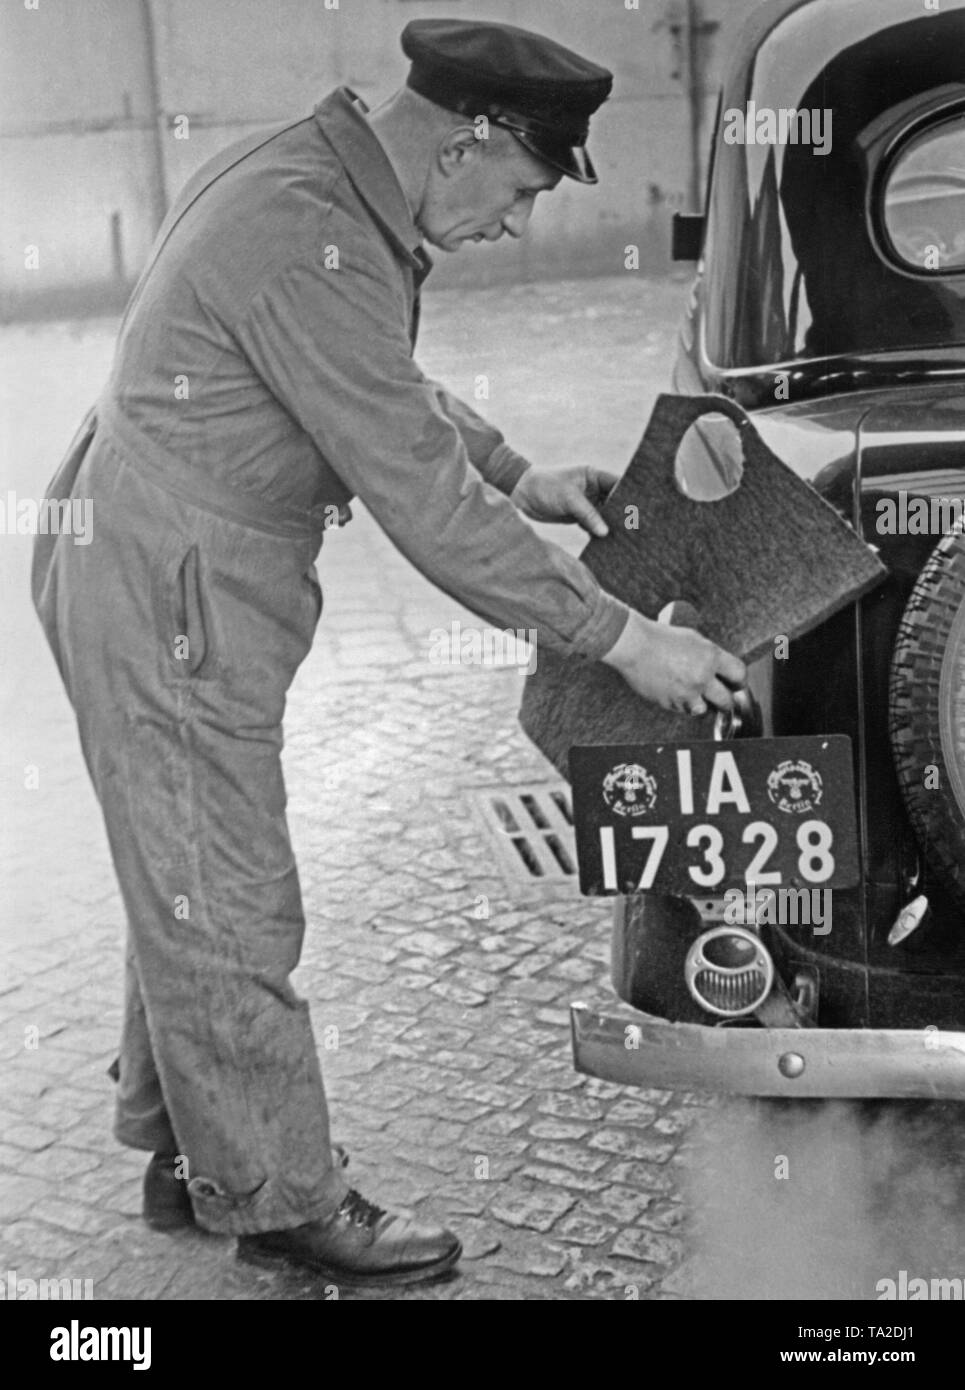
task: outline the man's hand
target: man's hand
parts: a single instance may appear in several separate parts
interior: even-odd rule
[[[577,522],[592,535],[603,538],[610,533],[597,507],[619,480],[617,475],[589,466],[572,466],[558,470],[539,470],[531,467],[523,474],[511,495],[511,499],[523,514],[532,520],[548,522]]]
[[[654,622],[631,610],[629,619],[619,639],[602,660],[617,670],[637,694],[667,710],[696,716],[706,713],[708,706],[727,711],[733,706],[733,691],[745,683],[747,671],[744,663],[692,629]]]

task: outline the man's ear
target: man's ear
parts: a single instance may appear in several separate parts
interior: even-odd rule
[[[466,161],[482,153],[474,127],[470,125],[453,128],[438,145],[437,160],[438,166],[443,175],[448,176],[456,172],[464,166]]]

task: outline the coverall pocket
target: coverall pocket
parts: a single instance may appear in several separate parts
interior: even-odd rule
[[[171,651],[177,673],[186,677],[200,677],[209,655],[210,642],[209,637],[210,623],[206,612],[198,547],[194,545],[182,555],[175,571],[171,593],[173,636]]]

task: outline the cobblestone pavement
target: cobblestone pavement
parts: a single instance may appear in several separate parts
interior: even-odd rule
[[[522,677],[516,670],[436,665],[429,658],[432,631],[471,617],[420,579],[358,507],[353,523],[327,541],[320,565],[326,602],[318,640],[292,691],[286,728],[290,818],[310,926],[296,985],[311,1003],[337,1137],[352,1153],[350,1174],[367,1196],[452,1223],[467,1246],[459,1275],[445,1284],[364,1296],[418,1299],[669,1297],[680,1252],[679,1145],[699,1107],[695,1097],[626,1090],[576,1075],[571,1066],[567,1004],[608,984],[609,909],[581,899],[568,881],[547,890],[509,877],[472,797],[480,789],[556,780],[515,724]],[[4,649],[19,654],[4,688],[3,859],[7,912],[0,972],[0,1218],[1,1266],[27,1277],[92,1278],[96,1298],[317,1299],[327,1295],[319,1280],[239,1265],[231,1241],[203,1234],[154,1235],[139,1220],[142,1156],[113,1141],[107,1067],[115,1054],[119,1021],[121,912],[100,819],[79,753],[72,716],[25,600],[28,539],[4,537],[2,580],[15,597],[2,618]],[[428,297],[423,334],[425,367],[469,396],[479,372],[491,378],[490,415],[533,460],[626,463],[662,382],[683,287],[627,279]],[[107,366],[113,324],[8,329],[4,357],[12,480],[21,495],[37,494]],[[552,536],[578,549],[580,535],[552,527]]]

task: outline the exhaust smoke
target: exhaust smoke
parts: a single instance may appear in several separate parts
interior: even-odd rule
[[[693,1126],[682,1156],[684,1196],[690,1212],[684,1234],[690,1257],[666,1287],[685,1298],[759,1300],[878,1300],[903,1288],[902,1297],[960,1297],[965,1273],[965,1102],[797,1102],[731,1099],[714,1102]],[[946,1286],[914,1285],[910,1279],[954,1281]]]

